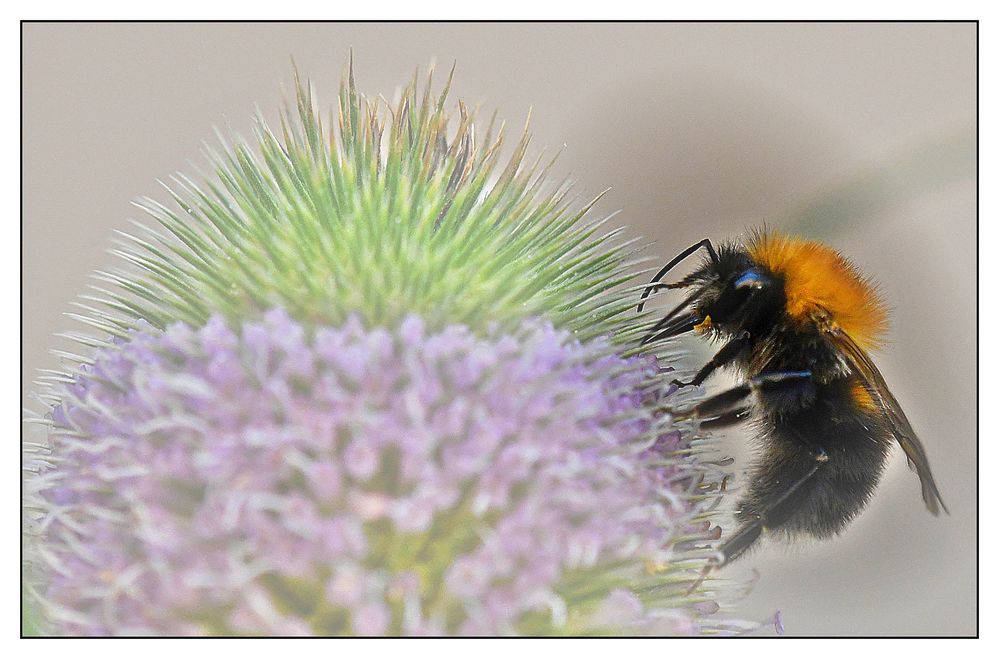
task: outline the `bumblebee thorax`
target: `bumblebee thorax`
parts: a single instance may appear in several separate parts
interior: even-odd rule
[[[752,237],[747,247],[748,253],[757,264],[784,280],[785,312],[792,321],[803,324],[813,324],[820,318],[844,330],[859,344],[869,349],[876,347],[887,328],[887,313],[874,284],[867,278],[847,259],[835,250],[816,242],[772,232],[759,232]]]

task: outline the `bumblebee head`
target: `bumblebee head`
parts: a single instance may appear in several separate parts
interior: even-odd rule
[[[769,319],[781,309],[783,298],[783,279],[754,260],[745,248],[735,245],[723,245],[717,252],[706,239],[680,254],[658,274],[643,295],[643,300],[654,288],[691,289],[687,297],[654,327],[643,343],[676,336],[691,331],[711,331],[724,335],[734,335],[753,330],[760,323]],[[709,258],[690,274],[676,283],[668,284],[657,283],[671,268],[701,247],[707,250]]]

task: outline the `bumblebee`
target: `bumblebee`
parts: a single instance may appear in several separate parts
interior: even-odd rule
[[[721,565],[741,556],[767,530],[825,538],[841,531],[867,505],[881,476],[893,443],[897,441],[920,480],[923,500],[931,514],[947,511],[932,475],[925,450],[868,352],[878,347],[887,327],[887,313],[874,284],[841,254],[823,244],[765,229],[753,231],[744,244],[723,244],[716,250],[707,238],[680,253],[655,275],[641,297],[640,312],[649,294],[658,289],[691,289],[686,298],[655,325],[642,344],[694,332],[722,342],[721,350],[688,381],[673,380],[678,387],[700,386],[717,368],[731,364],[744,381],[732,389],[707,397],[686,411],[673,411],[675,419],[697,419],[701,428],[719,428],[751,419],[758,431],[763,451],[750,471],[749,486],[737,509],[738,529],[720,546]],[[659,281],[680,262],[702,248],[708,256],[696,270],[676,283],[664,284]]]

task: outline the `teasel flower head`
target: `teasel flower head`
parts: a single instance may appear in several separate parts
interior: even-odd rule
[[[146,199],[140,204],[160,225],[123,238],[117,253],[130,265],[103,273],[77,317],[97,332],[72,335],[81,345],[62,372],[48,374],[41,389],[43,440],[24,444],[27,585],[44,633],[68,635],[397,635],[718,634],[753,628],[718,611],[734,593],[722,578],[699,579],[720,531],[712,522],[721,476],[706,458],[713,446],[664,412],[678,397],[661,375],[671,355],[638,354],[638,341],[653,321],[635,313],[635,251],[613,231],[603,233],[562,187],[548,188],[543,160],[527,165],[527,131],[502,162],[503,130],[478,135],[471,113],[460,102],[452,115],[445,98],[410,85],[393,107],[361,97],[348,68],[335,119],[321,120],[309,88],[296,79],[296,102],[276,133],[258,120],[253,147],[239,141],[212,155],[214,172],[199,183],[178,175],[169,189],[174,208]]]

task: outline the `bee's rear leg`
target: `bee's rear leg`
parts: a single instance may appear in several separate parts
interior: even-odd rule
[[[720,549],[722,556],[719,567],[737,558],[753,545],[765,529],[778,527],[790,518],[803,502],[799,495],[801,489],[829,462],[829,455],[820,447],[816,447],[812,454],[813,461],[806,473],[788,487],[774,494],[758,511],[751,513],[738,529],[723,544]]]
[[[717,567],[721,567],[740,556],[756,542],[762,534],[764,527],[761,519],[757,518],[756,520],[742,524],[725,542],[719,550],[722,556],[721,560],[718,562]]]

